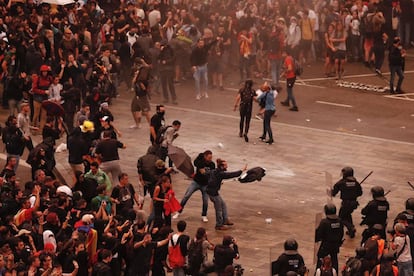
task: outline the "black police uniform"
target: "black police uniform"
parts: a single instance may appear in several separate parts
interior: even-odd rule
[[[362,244],[370,237],[373,231],[372,227],[376,224],[382,225],[381,238],[386,239],[385,231],[387,223],[387,215],[389,208],[389,204],[385,197],[379,197],[372,200],[361,210],[361,213],[364,217],[360,225],[367,225],[368,229],[364,230],[362,237]]]
[[[297,273],[299,275],[304,275],[306,271],[306,269],[303,257],[298,253],[295,251],[286,251],[279,256],[277,260],[272,262],[272,275],[286,276],[288,271],[293,271]]]
[[[323,258],[328,255],[332,256],[331,257],[332,265],[338,272],[338,255],[340,246],[342,245],[344,232],[342,223],[340,219],[337,215],[327,215],[327,217],[321,220],[320,224],[316,230],[315,237],[316,242],[322,241],[317,255],[318,259],[317,267],[321,267]]]
[[[352,216],[353,212],[358,206],[357,198],[362,195],[362,189],[360,183],[352,176],[346,176],[338,181],[334,186],[332,192],[332,196],[336,196],[340,191],[341,193],[340,198],[342,199],[342,203],[339,212],[339,216],[342,222],[348,231],[349,236],[353,238],[355,235],[355,227],[353,223]]]

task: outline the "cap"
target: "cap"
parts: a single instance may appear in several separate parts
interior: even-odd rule
[[[281,22],[285,23],[285,19],[283,17],[279,17],[278,19],[277,17],[277,22]]]
[[[41,72],[46,71],[48,72],[52,70],[51,69],[50,66],[44,64],[44,65],[41,66],[40,69]]]
[[[87,214],[83,215],[81,220],[82,220],[83,223],[89,225],[87,224],[92,224],[94,217],[92,214]]]
[[[99,120],[103,121],[108,122],[111,120],[109,120],[109,116],[104,116]]]
[[[100,107],[103,108],[108,108],[109,106],[108,102],[104,102],[100,104]]]
[[[81,126],[80,125],[81,130],[83,133],[92,132],[94,131],[94,123],[88,120],[86,120],[86,122],[85,120]]]

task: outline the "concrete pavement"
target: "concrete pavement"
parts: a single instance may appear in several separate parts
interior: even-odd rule
[[[260,121],[252,119],[249,143],[238,137],[238,112],[232,112],[235,91],[209,91],[210,98],[196,101],[192,81],[176,86],[179,106],[166,104],[167,124],[178,118],[182,123],[179,136],[174,144],[185,149],[192,158],[206,149],[212,149],[214,158],[224,158],[229,162],[229,170],[237,170],[247,163],[249,167],[260,166],[267,168],[267,174],[261,182],[244,184],[231,180],[224,183],[221,192],[227,203],[231,220],[236,224],[229,231],[214,231],[214,207],[209,203],[208,223],[201,222],[201,197],[199,193],[193,195],[180,218],[187,221],[189,234],[193,236],[199,226],[206,227],[210,239],[215,243],[219,243],[224,233],[232,235],[239,241],[241,258],[238,262],[244,266],[246,275],[269,275],[270,261],[283,251],[283,243],[286,238],[293,237],[299,241],[299,250],[309,268],[313,269],[313,246],[315,214],[321,211],[327,200],[324,171],[329,171],[337,180],[342,167],[348,165],[353,167],[360,181],[371,169],[375,172],[363,185],[364,193],[359,203],[364,206],[370,199],[369,189],[374,185],[380,185],[391,192],[387,197],[391,205],[390,218],[394,217],[404,206],[405,199],[414,193],[405,183],[413,179],[412,170],[414,159],[412,136],[412,120],[409,116],[413,102],[399,102],[399,107],[395,107],[395,101],[370,93],[361,93],[336,87],[327,82],[316,83],[326,88],[321,89],[307,86],[297,86],[295,92],[301,101],[299,113],[292,113],[278,106],[278,113],[272,124],[276,142],[270,146],[256,139],[261,133],[262,126]],[[128,173],[133,184],[137,186],[136,160],[146,152],[149,143],[149,128],[144,123],[142,129],[128,129],[133,121],[129,110],[132,94],[121,89],[121,96],[115,100],[110,108],[115,117],[115,123],[122,133],[120,139],[128,148],[120,151],[121,165],[124,171]],[[347,238],[340,253],[341,265],[359,244],[362,229],[357,225],[357,237],[352,240]],[[173,185],[177,198],[181,199],[190,181],[181,173],[173,176]],[[56,153],[60,173],[71,183],[71,176],[66,153]],[[339,103],[355,106],[366,106],[366,110],[318,104],[316,100],[337,103],[339,98],[343,100]],[[354,214],[355,225],[360,223],[359,208]],[[163,102],[161,97],[153,96],[152,104]],[[230,88],[238,89],[230,77],[228,83]],[[409,117],[401,119],[394,114],[399,113]],[[266,224],[265,218],[272,218],[272,223]],[[405,130],[396,127],[404,122]],[[334,199],[339,208],[339,199]],[[305,73],[306,78],[314,77]],[[283,91],[278,101],[284,97]],[[355,118],[351,123],[349,118]]]

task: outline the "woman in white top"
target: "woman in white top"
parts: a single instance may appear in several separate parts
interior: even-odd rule
[[[395,233],[393,242],[391,243],[391,247],[395,252],[397,260],[398,266],[398,272],[399,276],[413,275],[412,262],[411,250],[410,245],[410,239],[408,235],[406,235],[406,226],[402,223],[396,223],[394,227]]]

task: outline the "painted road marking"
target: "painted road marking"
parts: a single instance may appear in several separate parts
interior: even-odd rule
[[[336,103],[329,102],[323,101],[316,101],[316,103],[322,104],[335,106],[348,108],[352,108],[352,106],[351,105]]]
[[[343,76],[342,79],[357,78],[374,77],[374,76],[377,77],[377,74],[369,73],[371,74],[363,74],[347,75]],[[306,82],[307,81],[311,82],[314,81],[332,80],[336,80],[336,78],[334,77],[319,77],[321,78],[317,78],[301,79],[301,80]],[[414,73],[414,70],[410,70],[412,71],[404,71],[405,74],[409,74]],[[385,73],[382,73],[382,75],[390,75],[389,71]]]
[[[328,87],[323,86],[308,84],[303,81],[307,81],[304,79],[297,79],[295,83],[295,85],[311,87],[325,89]],[[261,80],[268,81],[272,81],[272,80],[268,78],[264,78]],[[281,83],[286,83],[286,81],[284,80],[280,80]]]
[[[406,94],[387,95],[384,95],[384,97],[388,98],[397,99],[401,100],[414,101],[414,93],[408,93]],[[411,96],[413,97],[410,97]]]
[[[378,141],[391,143],[405,145],[414,146],[414,143],[410,142],[401,141],[384,138],[369,136],[350,133],[322,129],[290,124],[271,121],[272,125],[277,125],[289,128],[289,127],[299,129],[310,131],[316,131],[322,133],[340,135],[344,135],[355,138],[362,138],[374,141]],[[240,120],[239,116],[230,115],[199,110],[167,105],[168,109],[179,111],[192,112],[207,115],[238,120]],[[252,123],[259,122],[258,120],[252,120]],[[150,104],[154,107],[155,107],[155,104]]]

